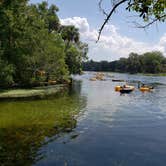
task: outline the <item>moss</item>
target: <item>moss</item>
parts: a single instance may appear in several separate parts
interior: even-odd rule
[[[4,99],[19,98],[32,98],[30,97],[42,98],[46,96],[49,96],[54,95],[64,90],[68,86],[60,84],[58,85],[46,86],[33,88],[31,89],[18,89],[6,90],[2,90],[0,93],[0,99]]]

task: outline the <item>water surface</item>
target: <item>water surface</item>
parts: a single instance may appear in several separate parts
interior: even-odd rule
[[[166,160],[166,84],[166,77],[158,77],[122,74],[111,74],[118,78],[128,80],[131,82],[135,82],[139,80],[146,83],[151,83],[155,88],[154,92],[147,93],[143,93],[136,89],[134,92],[124,95],[114,91],[114,87],[120,83],[110,81],[112,78],[107,74],[106,81],[89,81],[89,79],[95,73],[87,73],[82,76],[75,76],[75,81],[71,92],[60,97],[42,100],[32,101],[12,101],[0,102],[0,163],[4,166],[32,166],[99,166],[103,165],[120,166],[165,166]],[[136,87],[136,83],[131,83]]]

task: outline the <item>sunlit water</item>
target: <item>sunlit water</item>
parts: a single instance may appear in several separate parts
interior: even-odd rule
[[[105,81],[88,81],[95,73],[87,73],[82,76],[74,76],[75,81],[72,89],[69,94],[65,94],[60,97],[34,101],[6,101],[0,102],[0,165],[5,166],[94,166],[165,166],[166,162],[166,77],[157,77],[133,75],[121,74],[112,74],[118,79],[124,79],[133,82],[140,81],[153,84],[155,91],[143,93],[137,89],[132,93],[124,95],[114,91],[115,86],[124,83],[111,82],[112,77],[107,76]],[[136,82],[131,84],[137,87]]]

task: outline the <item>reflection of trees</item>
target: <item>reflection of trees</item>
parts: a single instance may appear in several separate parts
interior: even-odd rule
[[[0,107],[4,109],[0,113],[0,162],[2,166],[29,166],[33,164],[45,156],[39,153],[39,149],[46,144],[53,138],[55,139],[63,132],[69,132],[76,127],[77,124],[76,115],[78,115],[82,107],[85,106],[85,98],[79,98],[77,91],[74,95],[70,96],[66,96],[58,98],[51,100],[46,100],[27,102],[14,102],[6,104],[7,103],[0,103]],[[13,115],[13,111],[15,115],[11,118],[10,114]]]
[[[25,128],[19,128],[1,129],[0,132],[0,161],[1,165],[6,166],[23,166],[27,165],[27,166],[31,165],[35,162],[43,158],[43,155],[38,153],[39,148],[45,144],[49,143],[49,138],[46,142],[45,139],[47,137],[51,137],[61,132],[65,131],[65,129],[68,129],[72,130],[75,126],[76,128],[76,120],[72,121],[71,119],[71,123],[66,123],[66,127],[65,124],[62,128],[60,125],[60,129],[54,129],[56,128],[50,126],[49,128],[42,126],[29,126]]]
[[[78,98],[81,92],[82,82],[81,80],[74,80],[71,86],[70,91],[69,93],[74,95],[78,95]]]

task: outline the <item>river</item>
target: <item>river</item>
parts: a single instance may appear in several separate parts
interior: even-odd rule
[[[88,80],[95,74],[92,72],[87,72],[81,76],[74,76],[74,82],[72,88],[68,93],[55,97],[48,98],[43,100],[1,101],[0,104],[0,165],[3,166],[165,166],[166,160],[166,77],[159,77],[111,73],[106,73],[106,81],[92,81]],[[137,89],[131,93],[122,95],[118,92],[113,91],[115,86],[124,83],[112,82],[111,74],[116,78],[127,80],[137,88],[137,80],[151,84],[156,88],[151,92],[141,92]]]

